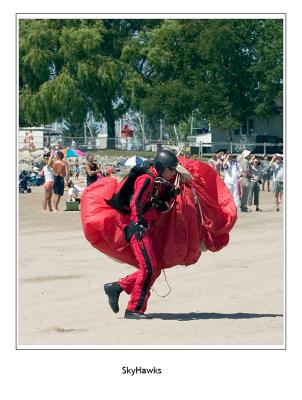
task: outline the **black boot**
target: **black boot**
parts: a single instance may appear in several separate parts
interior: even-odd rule
[[[119,307],[118,302],[120,294],[123,290],[116,281],[111,283],[105,284],[104,287],[105,292],[108,296],[109,304],[114,313],[118,313],[119,311]]]
[[[148,315],[141,313],[130,311],[127,309],[126,309],[124,318],[129,319],[151,319],[153,318],[149,315]]]

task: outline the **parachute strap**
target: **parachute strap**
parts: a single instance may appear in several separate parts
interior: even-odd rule
[[[122,184],[117,193],[116,191],[110,200],[105,200],[108,205],[123,214],[130,214],[130,204],[134,191],[134,187],[136,179],[141,175],[146,174],[150,176],[154,181],[155,177],[146,167],[142,167],[134,166],[126,177],[123,179]]]
[[[154,181],[156,185],[161,183],[167,186],[170,185],[174,190],[176,193],[179,189],[180,183],[180,175],[177,173],[174,184],[172,186],[170,182],[161,177],[156,177]],[[166,200],[166,203],[167,209],[163,211],[160,212],[163,214],[167,213],[174,207],[176,200],[175,196],[173,200],[170,205]]]

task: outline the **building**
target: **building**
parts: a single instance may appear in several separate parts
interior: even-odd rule
[[[51,146],[60,141],[62,142],[62,136],[61,132],[57,132],[50,128],[43,126],[38,127],[23,127],[19,128],[18,137],[18,149],[21,150],[25,149],[28,150],[42,149],[46,146]]]
[[[207,132],[197,134],[187,137],[190,141],[190,145],[193,149],[192,153],[198,153],[197,148],[199,148],[199,152],[206,153],[213,153],[221,150],[235,152],[240,152],[246,148],[256,153],[266,153],[283,152],[283,120],[282,107],[279,107],[279,112],[270,119],[265,119],[255,116],[248,118],[245,125],[235,130],[231,133],[218,128],[211,127],[209,123],[209,128]]]

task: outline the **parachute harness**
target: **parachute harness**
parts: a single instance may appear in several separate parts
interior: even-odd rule
[[[167,208],[167,210],[160,212],[163,214],[167,213],[174,207],[176,200],[175,196],[173,200],[170,204],[166,202]],[[154,183],[156,184],[161,183],[166,185],[171,183],[170,182],[161,177],[158,177],[154,179]],[[173,185],[175,190],[177,190],[179,189],[180,179],[180,175],[181,174],[177,173],[174,184]]]

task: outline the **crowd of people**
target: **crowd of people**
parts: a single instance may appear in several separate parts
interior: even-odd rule
[[[64,194],[65,188],[68,192],[68,201],[76,201],[80,202],[82,193],[85,187],[81,187],[76,183],[85,182],[81,178],[82,169],[86,176],[86,187],[90,185],[99,179],[106,175],[111,175],[113,171],[113,167],[108,167],[105,171],[102,167],[102,165],[96,162],[93,154],[87,155],[86,163],[84,168],[81,167],[78,159],[76,159],[73,168],[69,167],[68,163],[64,158],[64,154],[59,146],[55,146],[54,150],[45,147],[43,157],[44,165],[39,174],[40,176],[44,176],[44,188],[43,209],[47,211],[59,211],[59,206],[61,198]]]
[[[252,155],[250,150],[245,150],[235,158],[231,153],[225,153],[221,151],[213,154],[209,160],[208,163],[224,181],[231,193],[238,210],[242,212],[261,211],[260,204],[260,192],[265,190],[274,192],[274,198],[275,210],[279,212],[283,193],[283,155],[278,153],[269,160],[267,153],[260,157]],[[105,170],[97,163],[93,154],[88,154],[85,167],[84,169],[80,165],[77,158],[72,169],[70,169],[66,160],[64,160],[64,154],[58,147],[52,151],[46,149],[43,156],[45,165],[40,174],[44,176],[45,180],[44,186],[45,192],[43,202],[43,209],[51,211],[58,211],[60,200],[64,193],[65,187],[68,191],[68,201],[80,201],[81,195],[84,189],[79,186],[73,181],[79,182],[82,171],[86,174],[86,186],[88,186],[104,176],[112,173],[112,168]],[[70,180],[73,176],[74,181]]]
[[[274,193],[275,209],[279,213],[283,192],[283,155],[278,153],[273,156],[269,162],[268,155],[264,154],[261,158],[251,154],[251,151],[246,149],[235,158],[231,153],[225,153],[221,151],[212,155],[208,162],[212,167],[224,181],[232,194],[237,208],[242,212],[252,212],[255,205],[255,211],[261,211],[260,204],[260,189],[270,192],[272,186],[272,192]]]

